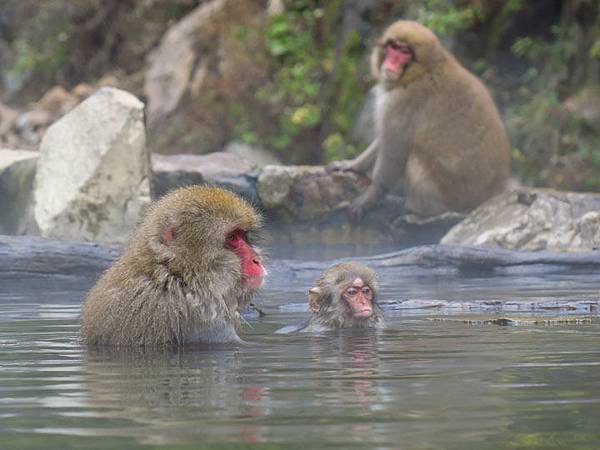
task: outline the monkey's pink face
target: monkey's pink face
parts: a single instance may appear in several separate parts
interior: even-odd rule
[[[369,318],[373,313],[373,292],[369,285],[365,284],[361,278],[356,278],[349,287],[344,290],[342,294],[342,297],[350,307],[354,318]]]
[[[237,229],[227,235],[226,240],[226,247],[230,249],[239,256],[241,262],[241,266],[245,282],[250,287],[258,287],[262,284],[266,271],[260,260],[259,256],[249,243],[245,231],[240,229]]]
[[[397,81],[402,75],[406,67],[414,58],[413,52],[411,48],[403,42],[396,40],[387,40],[383,46],[384,56],[384,60],[381,67],[382,69],[384,78],[389,81]]]

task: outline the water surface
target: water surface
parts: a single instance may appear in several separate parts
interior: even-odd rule
[[[89,351],[79,341],[79,308],[94,278],[0,276],[0,424],[2,448],[133,448],[151,446],[174,448],[228,448],[255,444],[260,447],[461,449],[472,448],[600,448],[600,322],[596,308],[600,295],[600,277],[592,271],[561,269],[499,275],[460,274],[453,270],[411,271],[396,268],[380,272],[387,327],[384,331],[347,331],[316,336],[272,334],[277,328],[306,319],[305,293],[318,271],[314,269],[295,270],[275,259],[273,274],[257,302],[268,315],[250,320],[241,332],[250,345],[243,348],[149,352]],[[583,316],[592,322],[579,325],[533,326],[474,325],[460,321],[464,317],[514,315]],[[433,321],[442,316],[456,321]]]

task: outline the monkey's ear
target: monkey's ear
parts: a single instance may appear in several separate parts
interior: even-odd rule
[[[175,236],[174,227],[170,225],[164,228],[161,235],[161,242],[166,245],[168,245],[174,240]]]
[[[314,287],[308,290],[309,297],[309,305],[311,312],[317,313],[320,309],[320,302],[322,295],[322,290],[318,287]]]

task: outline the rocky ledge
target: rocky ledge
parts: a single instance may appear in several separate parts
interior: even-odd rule
[[[102,88],[52,125],[44,135],[39,152],[0,149],[0,234],[35,234],[47,237],[116,243],[125,242],[151,198],[155,198],[176,187],[192,184],[209,184],[227,188],[245,197],[264,213],[266,225],[275,243],[302,245],[361,244],[392,245],[396,248],[438,243],[443,236],[442,243],[537,250],[572,251],[591,250],[600,246],[600,194],[562,192],[551,190],[521,188],[501,195],[483,204],[468,216],[452,213],[426,218],[415,217],[403,211],[401,198],[389,194],[379,207],[370,211],[360,220],[350,220],[346,206],[364,191],[369,182],[367,178],[354,173],[327,172],[322,166],[287,166],[272,164],[263,151],[255,151],[242,144],[230,144],[224,151],[203,155],[150,155],[145,144],[143,104],[129,93],[112,88]]]
[[[450,271],[466,274],[508,274],[533,272],[539,274],[544,267],[549,271],[569,269],[576,270],[597,271],[600,266],[600,251],[578,252],[573,253],[540,251],[536,252],[477,247],[441,245],[426,245],[380,255],[352,259],[362,261],[379,271],[395,273],[400,270],[405,274],[418,275],[422,273],[431,274],[432,270],[442,273]],[[46,276],[64,275],[69,276],[96,276],[108,267],[122,253],[122,246],[118,245],[76,241],[57,240],[31,236],[10,236],[0,235],[0,274],[26,274]],[[331,261],[322,262],[314,261],[305,262],[279,260],[277,267],[272,267],[270,277],[289,279],[291,271],[296,279],[313,280],[315,276],[331,264]]]
[[[476,209],[464,220],[449,231],[441,242],[445,244],[476,246],[490,246],[513,249],[564,251],[583,251],[600,248],[600,194],[565,192],[548,189],[529,189],[521,188],[498,196],[486,202]]]

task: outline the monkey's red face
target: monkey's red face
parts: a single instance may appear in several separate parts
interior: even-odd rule
[[[385,57],[382,66],[382,68],[385,78],[390,81],[396,81],[401,77],[407,65],[412,61],[414,57],[412,49],[403,42],[395,40],[389,40],[385,42],[384,47]]]
[[[244,278],[248,286],[253,287],[257,287],[261,285],[266,274],[266,270],[263,266],[257,253],[248,242],[246,232],[240,229],[237,229],[227,235],[226,240],[226,247],[230,249],[239,256],[241,262],[241,266]]]
[[[356,278],[349,287],[344,290],[342,294],[342,297],[350,307],[354,318],[369,318],[373,313],[373,292],[369,285],[365,284],[361,278]]]

